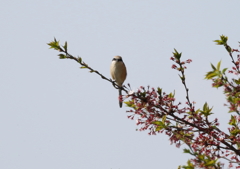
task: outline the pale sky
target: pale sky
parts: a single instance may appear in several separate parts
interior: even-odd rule
[[[222,60],[222,67],[231,66],[231,62],[224,48],[213,43],[222,34],[229,36],[229,45],[236,49],[240,40],[239,24],[239,11],[240,1],[236,0],[229,1],[217,0],[208,1],[172,0],[123,0],[119,1],[101,0],[31,0],[13,1],[1,0],[0,11],[1,20],[0,33],[1,58],[0,65],[0,75],[1,79],[0,96],[1,107],[0,116],[0,169],[7,169],[143,169],[156,168],[173,169],[185,164],[191,156],[182,153],[184,146],[177,148],[168,141],[168,137],[164,134],[150,136],[145,132],[136,132],[137,127],[134,121],[127,119],[127,107],[119,108],[117,95],[118,91],[113,88],[111,84],[86,70],[79,69],[80,65],[72,60],[61,60],[57,57],[58,52],[50,49],[47,45],[55,37],[61,42],[68,41],[69,53],[75,56],[81,56],[86,63],[106,76],[110,77],[109,69],[113,55],[121,55],[127,67],[128,75],[125,84],[130,83],[131,87],[135,90],[142,86],[162,87],[165,92],[171,92],[175,90],[177,101],[185,102],[185,91],[179,79],[177,71],[170,68],[173,63],[170,59],[174,48],[183,53],[183,60],[192,59],[193,61],[186,71],[187,83],[190,89],[190,100],[197,102],[197,108],[201,108],[206,101],[213,107],[214,116],[219,118],[225,131],[229,116],[225,107],[222,89],[211,89],[211,82],[204,80],[205,73],[210,70],[210,63],[216,65],[218,61]]]

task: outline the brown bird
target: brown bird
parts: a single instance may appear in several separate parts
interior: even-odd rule
[[[121,56],[115,56],[112,61],[110,69],[110,71],[112,78],[117,84],[118,86],[122,87],[124,81],[125,81],[127,74],[126,66],[125,65],[123,61]],[[120,87],[119,92],[119,96],[123,95],[122,94],[122,91]],[[122,106],[122,101],[119,100],[119,105],[121,109]]]

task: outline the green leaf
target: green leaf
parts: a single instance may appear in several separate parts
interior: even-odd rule
[[[224,45],[224,43],[220,40],[214,40],[215,43],[216,41],[216,45]]]
[[[47,44],[50,46],[50,50],[52,48],[56,50],[59,50],[60,49],[59,42],[60,41],[56,41],[55,37],[54,39],[55,40]]]
[[[217,70],[220,70],[221,62],[220,60],[217,65]]]
[[[200,159],[202,161],[203,161],[205,156],[203,155],[199,155],[197,156],[199,160]]]
[[[83,66],[79,67],[82,69],[88,68],[89,67]]]
[[[240,79],[236,80],[237,79],[233,79],[236,84],[240,84]]]
[[[207,72],[206,76],[205,74],[205,79],[209,79],[208,80],[213,78],[218,75],[216,73],[211,71],[212,72]]]
[[[190,150],[188,149],[184,149],[184,153],[190,153]]]
[[[162,89],[158,87],[157,90],[158,93],[161,97],[162,91]]]
[[[208,105],[205,101],[205,103],[203,107],[203,111],[206,111],[208,109]]]
[[[213,108],[209,108],[208,103],[207,105],[206,101],[203,107],[202,111],[200,111],[201,113],[202,114],[206,117],[214,113],[211,113],[211,112]]]
[[[213,70],[206,73],[205,78],[205,79],[209,80],[210,79],[214,79],[212,78],[217,77],[222,78],[223,74],[227,69],[226,68],[221,71],[220,72],[221,61],[219,61],[216,67],[212,64],[211,65],[211,66]]]
[[[223,35],[220,36],[220,37],[222,41],[222,42],[227,43],[228,39],[228,37]]]
[[[214,40],[214,43],[215,41],[217,45],[226,45],[227,43],[228,37],[223,35],[221,35],[220,38],[220,40]]]
[[[64,46],[62,47],[66,50],[64,51],[67,51],[67,45],[68,47],[67,42],[68,41],[66,41]]]
[[[213,70],[216,70],[215,66],[211,63],[211,66]]]
[[[135,109],[136,109],[136,106],[133,101],[128,101],[124,102],[127,106],[132,108]]]
[[[174,98],[175,94],[175,90],[173,93],[169,93],[168,97],[170,98]]]
[[[156,130],[157,131],[161,130],[166,127],[164,123],[161,121],[155,121],[151,123],[157,125]]]
[[[211,160],[206,163],[204,164],[207,166],[211,166],[215,165],[216,161],[217,160]]]
[[[57,55],[59,56],[59,59],[65,59],[66,57],[66,55],[62,54]]]
[[[165,127],[161,126],[157,126],[159,127],[156,127],[156,131],[159,131],[163,129]]]
[[[77,58],[79,63],[83,62],[82,61],[82,58],[80,57]]]
[[[192,164],[190,160],[188,160],[187,165],[188,166],[184,166],[181,168],[188,169],[194,169],[194,165]]]
[[[184,77],[179,75],[180,79],[183,81],[186,79]]]
[[[235,129],[230,131],[231,135],[235,137],[236,136],[239,134],[240,134],[240,130],[236,128]]]
[[[225,73],[228,68],[224,68],[222,71],[223,74],[225,74]]]
[[[164,115],[162,118],[163,125],[165,123],[167,115]]]
[[[173,53],[174,57],[178,60],[180,60],[181,56],[182,53],[178,53],[178,52],[174,47],[174,52]]]
[[[230,125],[235,126],[236,126],[236,122],[237,122],[235,117],[231,115],[231,119],[229,123]]]
[[[152,123],[152,124],[159,125],[163,125],[163,122],[159,121],[155,121],[153,122]]]

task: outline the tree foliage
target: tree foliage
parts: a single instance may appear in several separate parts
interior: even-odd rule
[[[227,44],[228,38],[227,36],[221,35],[219,40],[215,40],[216,44],[224,46],[230,57],[233,66],[228,70],[227,68],[221,69],[221,62],[218,62],[216,66],[211,63],[211,71],[207,72],[204,78],[212,81],[212,87],[217,88],[222,87],[226,98],[226,105],[228,107],[230,115],[228,132],[224,132],[219,128],[220,124],[217,118],[213,120],[208,120],[213,116],[212,107],[205,103],[202,108],[195,108],[195,103],[190,98],[189,90],[187,86],[185,73],[186,69],[186,65],[191,63],[192,59],[187,59],[186,61],[182,61],[182,53],[180,53],[174,48],[173,56],[170,58],[174,63],[171,68],[179,72],[179,77],[182,83],[186,93],[186,103],[177,102],[175,96],[174,92],[170,93],[164,92],[162,88],[141,87],[136,91],[131,91],[125,85],[123,89],[126,93],[125,97],[120,99],[124,99],[127,107],[129,107],[128,114],[128,119],[136,119],[139,131],[146,131],[147,129],[149,135],[154,135],[164,133],[169,137],[170,142],[178,147],[184,144],[189,148],[184,148],[184,153],[190,154],[192,158],[188,160],[186,165],[180,166],[177,168],[188,169],[200,168],[209,169],[218,169],[223,168],[223,164],[219,159],[226,159],[229,163],[229,168],[233,167],[240,168],[240,78],[238,77],[240,73],[239,66],[240,57],[238,49],[233,49]],[[91,73],[95,73],[105,80],[109,81],[116,89],[121,88],[112,79],[107,78],[84,62],[81,57],[75,57],[68,53],[67,46],[67,41],[62,47],[54,37],[54,41],[47,44],[53,49],[57,50],[61,53],[58,55],[60,59],[72,59],[79,63],[82,68],[90,70]],[[229,79],[229,74],[233,74],[235,78]],[[232,55],[237,52],[237,57]]]

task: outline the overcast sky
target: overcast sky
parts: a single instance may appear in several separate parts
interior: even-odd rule
[[[222,67],[230,67],[231,63],[226,51],[222,46],[215,45],[213,41],[223,34],[229,36],[229,45],[236,49],[240,40],[239,8],[240,4],[238,0],[227,1],[219,0],[204,1],[176,0],[123,0],[119,1],[107,0],[16,0],[1,0],[0,11],[1,20],[0,33],[1,58],[0,65],[0,169],[7,169],[142,169],[157,168],[172,169],[185,164],[191,156],[182,153],[182,147],[177,148],[169,143],[167,135],[148,136],[147,132],[138,132],[135,121],[127,119],[127,108],[124,104],[121,110],[118,105],[118,92],[108,82],[80,67],[74,60],[58,60],[58,52],[50,49],[47,45],[55,37],[62,43],[68,40],[69,52],[75,56],[81,56],[86,63],[106,76],[110,77],[109,69],[113,55],[121,55],[127,67],[128,75],[125,84],[130,83],[132,88],[136,90],[140,86],[162,87],[164,91],[171,92],[175,90],[178,101],[185,102],[185,91],[179,79],[177,71],[171,69],[172,63],[170,59],[174,48],[183,53],[183,60],[189,59],[193,60],[186,71],[187,83],[190,89],[190,98],[197,103],[197,108],[201,108],[206,101],[213,107],[214,117],[219,117],[221,124],[221,128],[225,130],[229,115],[224,106],[224,97],[221,89],[211,89],[211,82],[204,80],[204,74],[210,70],[210,63],[216,64],[222,59]]]

